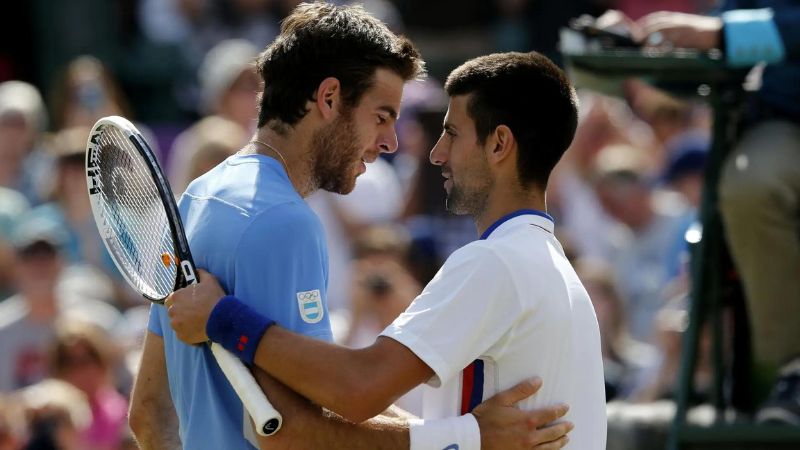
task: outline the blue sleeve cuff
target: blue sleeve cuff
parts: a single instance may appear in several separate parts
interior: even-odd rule
[[[773,19],[773,11],[769,7],[764,9],[736,10],[727,11],[722,14],[723,28],[726,46],[726,56],[730,66],[750,66],[760,63],[777,63],[784,59],[786,51],[777,27]]]

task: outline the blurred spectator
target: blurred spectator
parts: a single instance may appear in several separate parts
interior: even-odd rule
[[[747,109],[738,141],[722,166],[719,190],[719,205],[731,254],[742,279],[751,321],[756,377],[762,385],[774,380],[773,390],[756,415],[758,422],[772,421],[800,425],[800,404],[797,393],[800,388],[800,329],[792,319],[800,314],[800,213],[800,152],[800,86],[796,81],[800,72],[800,35],[797,31],[800,20],[800,7],[797,3],[769,0],[743,1],[729,0],[724,2],[718,17],[663,11],[646,16],[636,22],[624,18],[632,34],[651,46],[670,46],[707,50],[720,47],[730,68],[760,67],[751,73],[759,83],[748,83],[756,89],[747,100]]]
[[[354,347],[360,347],[372,344],[381,331],[406,309],[411,302],[421,291],[422,287],[409,272],[407,262],[410,239],[405,229],[395,225],[379,225],[366,228],[360,233],[354,243],[354,260],[351,280],[352,292],[351,319],[347,335],[344,339],[344,344]]]
[[[280,6],[269,0],[144,0],[138,3],[138,14],[143,33],[151,42],[174,45],[178,48],[190,71],[195,72],[202,66],[210,51],[220,43],[226,40],[233,40],[249,43],[257,48],[262,48],[276,36],[279,28],[278,20],[272,12]],[[204,111],[203,82],[201,78],[199,90],[195,85],[185,94],[196,111]]]
[[[349,284],[352,277],[352,248],[355,237],[365,228],[371,225],[385,224],[397,220],[401,212],[402,204],[402,189],[392,166],[381,157],[367,165],[366,172],[358,177],[353,191],[347,195],[342,195],[320,190],[307,197],[306,201],[319,217],[324,227],[328,246],[329,264],[328,306],[331,311],[351,307],[351,293]]]
[[[46,363],[45,352],[49,341],[52,336],[52,327],[57,313],[56,308],[55,291],[62,264],[57,250],[64,240],[63,233],[54,227],[44,228],[40,223],[25,223],[26,232],[16,231],[18,235],[14,237],[17,259],[15,282],[19,294],[0,303],[0,357],[3,361],[0,365],[0,392],[7,392],[41,380],[46,375]]]
[[[55,130],[84,127],[91,128],[99,118],[111,115],[120,115],[133,121],[132,112],[128,104],[128,100],[120,88],[114,76],[107,67],[96,57],[83,55],[76,58],[71,61],[56,80],[50,102],[50,108]],[[160,150],[150,128],[134,121],[137,127],[156,154],[160,155]]]
[[[246,40],[225,40],[214,46],[205,57],[198,73],[201,85],[202,103],[202,110],[207,114],[215,114],[235,122],[248,131],[253,131],[256,125],[257,93],[261,90],[259,78],[255,71],[255,58],[258,54],[258,48]]]
[[[15,221],[26,212],[28,211],[29,207],[27,200],[19,193],[11,189],[5,188],[0,186],[0,299],[4,299],[11,294],[11,280],[13,275],[14,255],[14,250],[10,240]]]
[[[582,258],[577,260],[575,265],[576,271],[591,299],[596,313],[601,335],[601,348],[603,356],[607,401],[628,398],[642,381],[643,373],[657,364],[659,356],[653,347],[631,337],[627,330],[625,302],[621,297],[615,285],[613,272],[611,266],[599,260]]]
[[[401,109],[396,126],[398,138],[398,149],[395,153],[382,155],[391,162],[398,176],[405,196],[409,195],[416,178],[417,171],[420,167],[429,166],[428,156],[440,133],[442,122],[448,102],[448,98],[440,82],[430,77],[422,79],[409,81],[404,87]]]
[[[84,263],[113,272],[113,264],[103,247],[94,220],[86,186],[85,161],[85,149],[90,130],[88,127],[77,127],[64,130],[55,135],[51,141],[50,150],[55,159],[55,170],[51,177],[49,202],[32,209],[27,217],[35,219],[40,217],[44,220],[59,224],[66,237],[63,250],[63,256],[68,264]]]
[[[41,202],[42,195],[41,188],[48,174],[49,168],[49,161],[39,146],[46,122],[46,110],[38,90],[30,84],[19,81],[0,82],[0,185],[17,191],[24,195],[30,204],[35,205]]]
[[[422,290],[422,286],[414,277],[407,266],[410,237],[404,228],[394,225],[381,225],[365,228],[354,241],[354,257],[351,278],[352,303],[348,331],[343,343],[352,347],[359,348],[372,344],[381,332],[399,316]],[[420,417],[422,413],[422,388],[418,386],[396,400],[395,405]]]
[[[80,441],[80,434],[88,425],[91,419],[91,412],[85,395],[79,390],[68,383],[53,379],[47,379],[23,389],[18,394],[26,410],[30,436],[23,450],[85,450]]]
[[[674,399],[681,362],[683,337],[688,324],[688,294],[685,290],[670,298],[656,315],[653,325],[653,341],[658,350],[658,358],[656,362],[648,366],[641,376],[635,391],[631,393],[629,400],[636,402],[645,403],[665,399]],[[689,401],[694,405],[708,400],[710,391],[712,372],[710,362],[711,350],[710,327],[705,327],[701,331],[696,370],[694,374],[693,389]]]
[[[702,134],[696,134],[687,133],[671,141],[667,149],[667,161],[661,176],[663,183],[669,188],[680,194],[695,212],[699,209],[703,189],[706,163],[710,144],[708,135]]]
[[[237,152],[247,140],[248,132],[236,123],[218,116],[209,116],[201,120],[180,135],[173,146],[172,170],[170,183],[173,193],[177,198],[181,195],[191,181],[209,170],[229,156]]]
[[[51,140],[49,148],[55,160],[55,171],[51,176],[49,202],[32,209],[22,219],[55,224],[60,228],[65,238],[61,252],[65,262],[71,268],[67,273],[69,282],[64,287],[94,299],[110,302],[118,302],[124,305],[133,300],[133,294],[124,283],[110,256],[104,247],[95,223],[86,187],[85,160],[85,148],[89,133],[89,128],[77,127],[60,131]],[[109,286],[113,279],[116,283]],[[88,289],[81,287],[89,285]]]
[[[235,153],[241,148],[240,144],[245,140],[246,135],[243,129],[233,122],[214,116],[201,120],[196,129],[197,133],[195,142],[196,150],[188,165],[188,180],[190,181],[205,173]]]
[[[66,240],[65,234],[58,224],[40,217],[22,220],[16,227],[12,238],[16,251],[15,285],[18,293],[0,303],[0,392],[6,392],[25,386],[42,379],[46,373],[46,350],[54,335],[53,325],[59,317],[79,317],[110,329],[117,325],[120,319],[119,313],[107,304],[87,298],[69,298],[60,294],[57,288],[64,266],[60,250]]]
[[[689,103],[678,99],[637,79],[630,79],[625,82],[624,86],[626,99],[634,112],[652,127],[656,139],[662,146],[673,137],[691,126],[692,122],[692,109]]]
[[[117,450],[122,442],[127,421],[127,400],[114,387],[113,371],[117,361],[117,353],[113,342],[104,330],[92,324],[71,320],[64,320],[58,327],[55,340],[51,348],[49,364],[51,376],[67,382],[81,390],[87,397],[91,411],[91,421],[80,437],[82,450]]]
[[[112,76],[101,61],[91,56],[82,56],[73,60],[66,66],[63,75],[59,78],[50,101],[54,128],[57,130],[76,127],[91,127],[101,117],[112,115],[131,117],[127,102]]]
[[[663,287],[679,273],[680,263],[670,251],[676,247],[676,242],[683,240],[683,234],[693,217],[679,197],[662,193],[656,193],[651,185],[652,166],[641,150],[626,145],[617,145],[604,148],[597,157],[594,176],[600,201],[607,213],[617,221],[613,235],[615,249],[612,256],[617,282],[623,296],[629,302],[626,306],[629,316],[628,327],[633,337],[649,343],[656,313],[665,303]]]
[[[646,131],[641,131],[643,124],[636,121],[628,107],[622,101],[583,91],[580,95],[580,111],[579,122],[575,137],[569,149],[554,170],[548,192],[548,209],[552,210],[559,223],[560,230],[569,241],[577,254],[584,257],[603,259],[610,257],[613,245],[611,241],[613,220],[600,205],[593,181],[596,157],[599,151],[609,145],[637,142],[637,146],[644,147],[647,140]]]
[[[199,141],[207,140],[209,135],[219,133],[216,138],[219,141],[223,140],[238,149],[246,143],[255,126],[256,114],[256,94],[260,89],[258,77],[255,72],[254,59],[258,53],[257,48],[245,40],[227,40],[219,43],[207,54],[199,71],[199,77],[201,82],[203,111],[211,116],[196,123],[177,137],[170,151],[170,165],[169,175],[174,193],[179,196],[193,178],[189,175],[191,162],[198,149]],[[229,124],[222,125],[223,121],[230,122],[241,130]]]

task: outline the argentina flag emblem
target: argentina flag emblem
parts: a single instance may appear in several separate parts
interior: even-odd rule
[[[296,293],[298,301],[300,314],[303,321],[307,323],[317,323],[322,320],[324,313],[320,291],[318,290],[314,290],[310,291],[300,292]]]

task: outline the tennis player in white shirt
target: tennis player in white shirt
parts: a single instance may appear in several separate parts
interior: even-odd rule
[[[453,253],[415,301],[368,348],[350,349],[295,334],[248,310],[234,297],[226,296],[211,275],[204,272],[194,292],[179,290],[170,300],[170,317],[180,339],[192,344],[210,339],[232,349],[239,343],[238,320],[259,320],[266,331],[260,336],[247,336],[260,340],[254,364],[310,400],[357,423],[383,412],[394,400],[419,384],[427,383],[423,406],[424,427],[411,422],[411,449],[463,450],[480,448],[480,434],[471,410],[483,400],[531,376],[541,377],[544,384],[536,395],[520,402],[519,408],[532,409],[563,402],[571,406],[564,419],[575,424],[566,447],[584,450],[605,449],[606,427],[604,388],[598,324],[589,297],[553,234],[554,221],[546,212],[545,193],[550,172],[572,141],[577,122],[576,96],[562,70],[538,53],[501,53],[472,59],[450,73],[445,87],[450,97],[443,133],[429,156],[432,163],[442,167],[449,212],[472,215],[481,238]]]

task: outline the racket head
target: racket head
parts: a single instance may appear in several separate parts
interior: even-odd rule
[[[127,282],[148,300],[160,303],[175,289],[195,281],[194,267],[171,190],[149,145],[131,122],[119,116],[101,118],[94,126],[88,138],[86,150],[87,187],[94,218],[104,244],[115,264]]]

